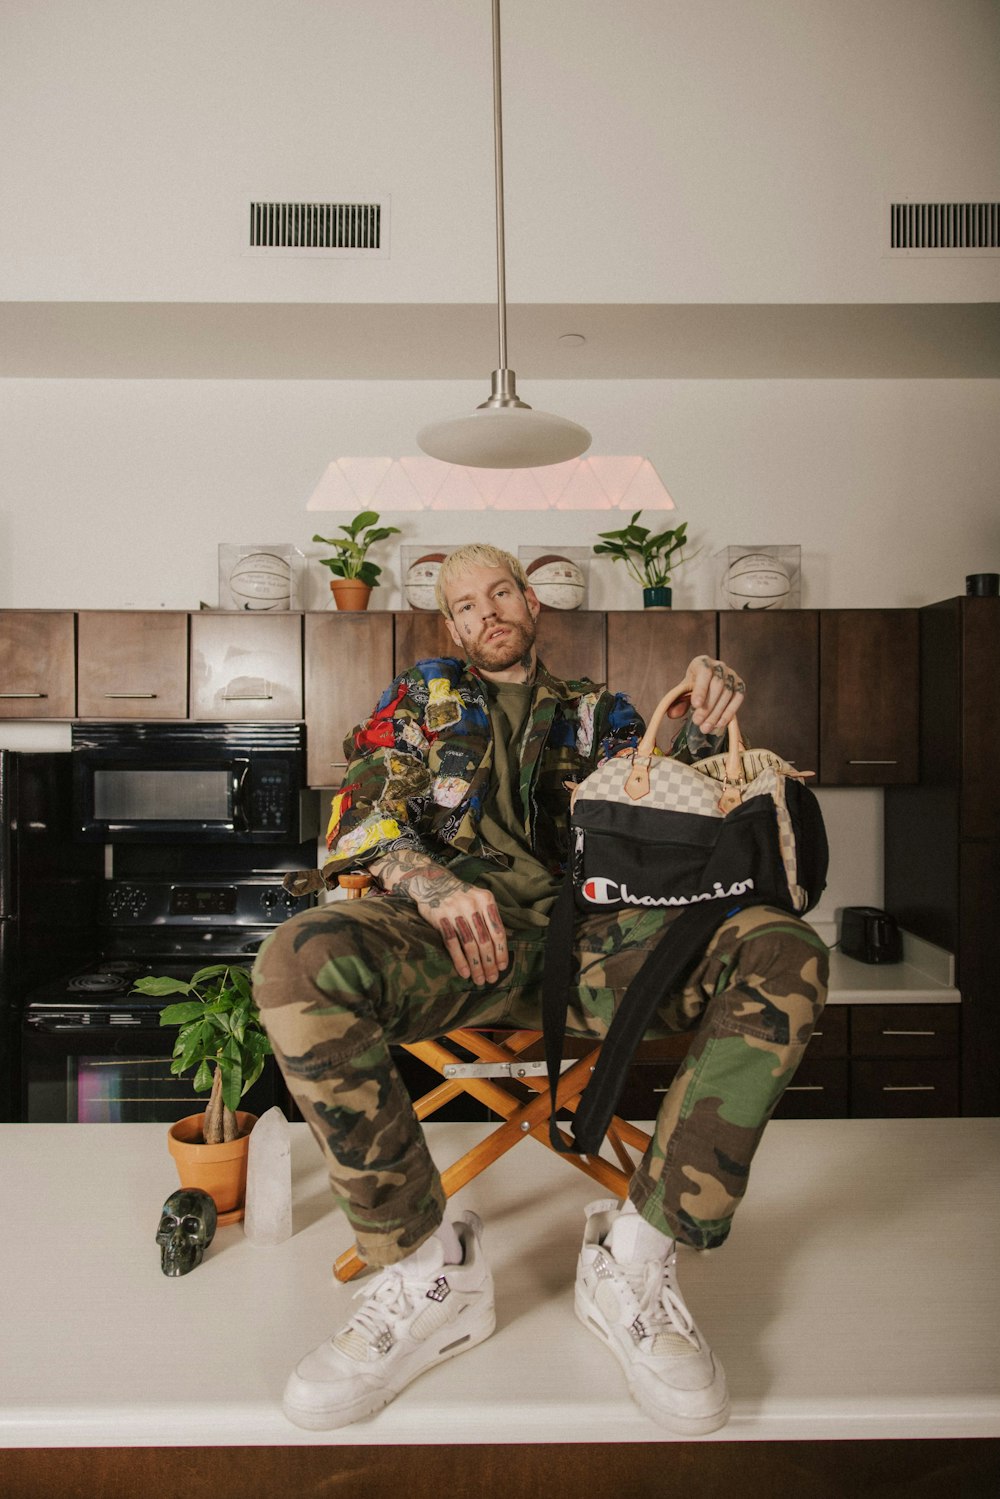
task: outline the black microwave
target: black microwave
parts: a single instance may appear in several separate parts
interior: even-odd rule
[[[306,786],[305,728],[299,723],[93,722],[72,726],[73,801],[74,831],[82,839],[107,842],[262,844],[297,844],[316,837],[318,830],[318,795]]]

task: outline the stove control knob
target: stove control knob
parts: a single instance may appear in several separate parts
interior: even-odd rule
[[[285,907],[290,910],[295,908],[298,903],[298,897],[287,891],[283,896],[282,902]]]
[[[109,892],[107,899],[108,909],[113,917],[118,918],[124,915],[135,917],[139,916],[147,904],[147,895],[138,887],[120,886]]]
[[[265,889],[261,897],[261,903],[264,908],[269,911],[277,904],[278,896],[277,892],[271,888]]]

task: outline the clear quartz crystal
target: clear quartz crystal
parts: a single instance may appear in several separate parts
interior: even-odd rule
[[[292,1220],[290,1134],[288,1122],[280,1108],[276,1106],[266,1111],[258,1120],[250,1134],[245,1207],[244,1230],[249,1241],[259,1245],[273,1245],[283,1242],[292,1235]]]

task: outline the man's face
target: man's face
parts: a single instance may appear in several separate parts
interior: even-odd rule
[[[541,606],[530,586],[524,594],[505,567],[472,566],[450,580],[445,594],[453,617],[446,621],[451,636],[475,667],[488,674],[505,672],[530,658],[536,632],[535,623]]]

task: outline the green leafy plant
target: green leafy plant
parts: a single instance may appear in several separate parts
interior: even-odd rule
[[[594,554],[610,555],[614,561],[622,560],[635,580],[644,588],[669,586],[673,569],[685,560],[683,551],[687,538],[687,522],[653,535],[649,529],[638,524],[642,511],[633,514],[628,525],[621,530],[598,534],[601,542],[593,547]]]
[[[252,996],[249,972],[246,968],[221,964],[196,971],[189,982],[166,976],[149,976],[135,980],[134,990],[157,998],[180,993],[188,997],[180,1002],[166,1006],[161,1012],[160,1025],[179,1027],[170,1070],[175,1076],[195,1069],[194,1091],[211,1093],[205,1110],[204,1143],[216,1144],[236,1138],[239,1132],[235,1114],[241,1098],[259,1077],[271,1047]]]
[[[379,514],[373,511],[362,511],[347,525],[341,525],[338,529],[345,533],[343,537],[329,538],[316,534],[312,540],[334,548],[334,556],[317,559],[336,577],[359,580],[371,587],[377,587],[381,568],[366,559],[367,552],[374,544],[400,532],[397,526],[378,526]]]

